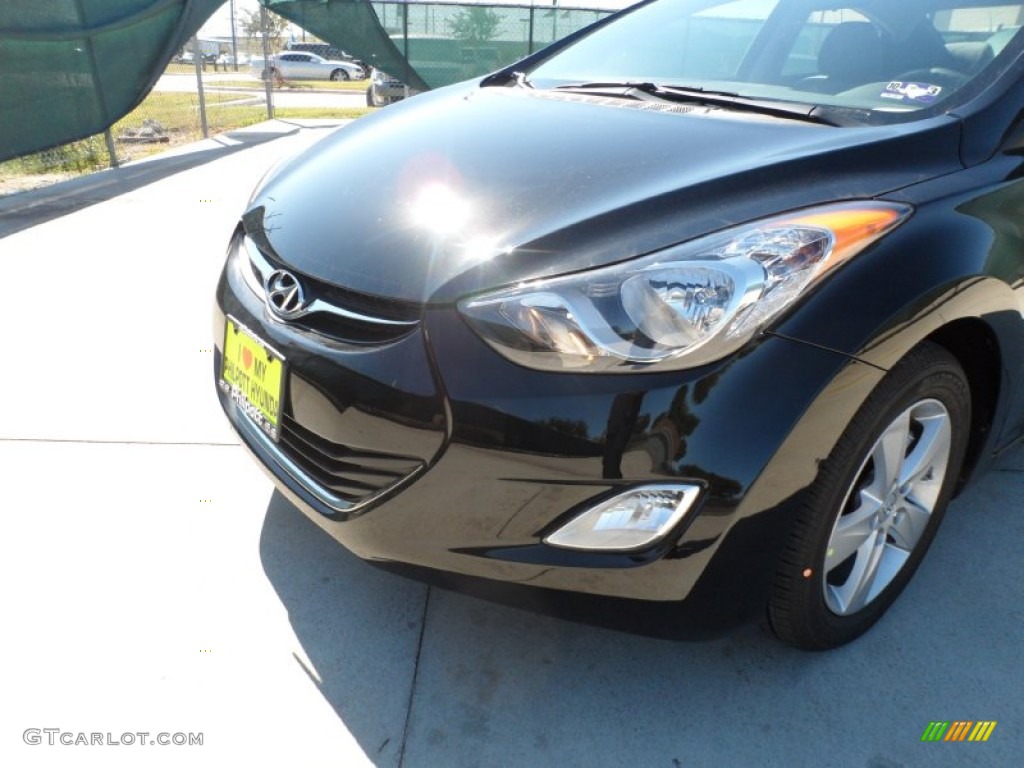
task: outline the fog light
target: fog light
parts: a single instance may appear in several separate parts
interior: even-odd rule
[[[566,524],[543,539],[544,543],[558,547],[582,550],[625,551],[640,549],[660,540],[681,521],[699,496],[700,488],[692,485],[665,484],[638,487],[610,498],[582,512]]]

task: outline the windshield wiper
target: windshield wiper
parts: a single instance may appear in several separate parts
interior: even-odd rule
[[[648,81],[612,81],[604,82],[596,81],[556,86],[553,90],[594,89],[611,89],[622,88],[633,89],[649,93],[656,94],[660,91],[669,91],[683,93],[688,93],[727,97],[740,97],[740,93],[705,89],[701,87],[658,84]]]
[[[534,88],[526,72],[515,70],[504,70],[486,76],[480,83],[480,87],[505,86],[514,86],[524,88]]]
[[[838,120],[821,105],[750,97],[733,92],[713,90],[697,87],[656,84],[652,82],[623,81],[619,82],[589,82],[557,86],[554,90],[572,91],[621,90],[617,95],[634,98],[629,91],[636,91],[669,101],[705,104],[777,117],[833,126],[855,124]]]

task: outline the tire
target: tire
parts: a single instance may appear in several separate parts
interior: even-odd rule
[[[332,71],[330,75],[330,81],[348,81],[350,78],[347,70],[337,69]]]
[[[970,430],[970,394],[967,379],[957,360],[941,346],[926,342],[915,348],[886,375],[851,421],[808,491],[773,582],[768,605],[768,621],[776,636],[785,643],[808,650],[823,650],[849,643],[876,623],[911,579],[935,535],[958,480]]]
[[[373,107],[375,106],[373,97],[372,92],[372,87],[366,89],[366,103],[368,107]]]

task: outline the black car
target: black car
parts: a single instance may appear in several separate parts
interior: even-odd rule
[[[440,583],[640,632],[700,637],[764,615],[779,638],[803,648],[837,647],[869,629],[905,587],[932,542],[950,499],[1024,435],[1024,87],[1020,4],[951,0],[764,0],[655,0],[628,9],[482,80],[429,92],[345,128],[264,178],[240,220],[217,291],[215,376],[222,405],[238,434],[287,497],[352,551],[373,562]]]

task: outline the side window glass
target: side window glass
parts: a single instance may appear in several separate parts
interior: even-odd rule
[[[972,64],[965,59],[972,53],[987,57],[989,52],[982,49],[986,43],[993,57],[999,54],[1024,24],[1024,4],[1014,4],[944,10],[934,14],[933,23],[950,51],[968,65]]]

